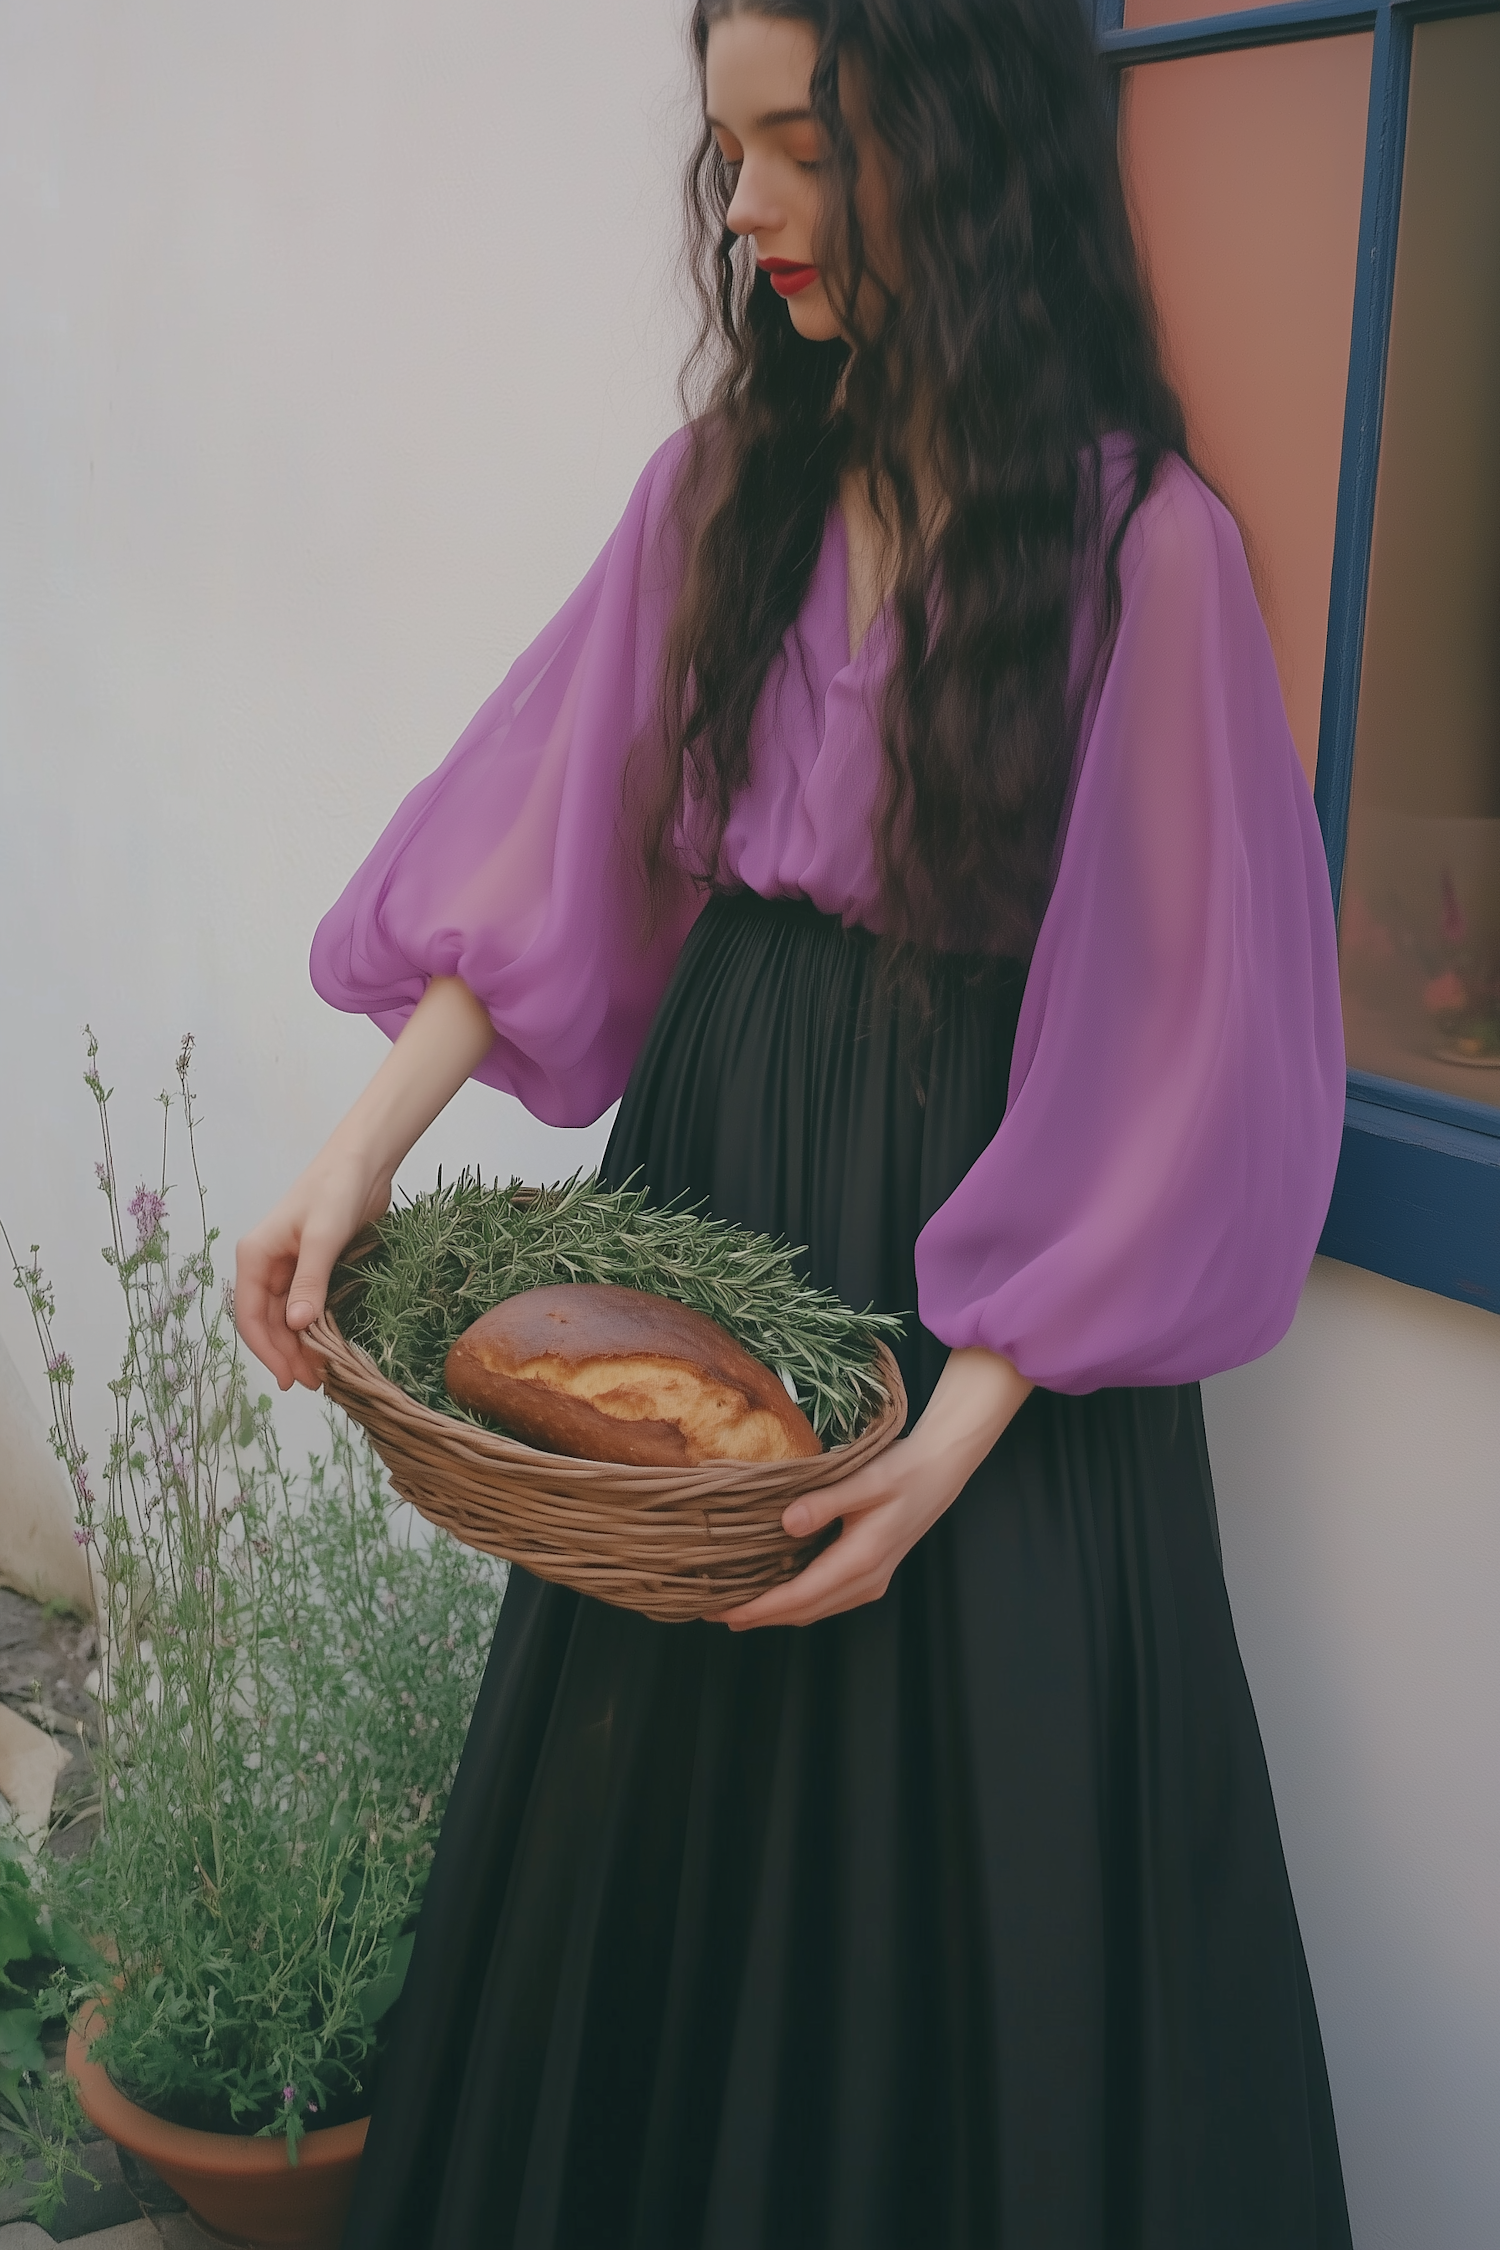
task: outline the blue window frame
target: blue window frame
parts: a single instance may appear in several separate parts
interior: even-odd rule
[[[1239,49],[1373,31],[1373,51],[1350,356],[1335,521],[1333,566],[1314,793],[1337,907],[1343,882],[1393,296],[1413,30],[1423,20],[1495,13],[1497,0],[1383,0],[1352,6],[1345,0],[1298,0],[1182,22],[1125,29],[1122,0],[1094,0],[1095,42],[1113,70]],[[1341,1157],[1322,1253],[1439,1293],[1500,1311],[1500,1108],[1350,1069]]]

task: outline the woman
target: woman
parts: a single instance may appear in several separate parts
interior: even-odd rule
[[[1349,2240],[1324,2064],[1266,1774],[1222,1583],[1196,1379],[1264,1351],[1288,1325],[1330,1194],[1343,1101],[1332,913],[1318,836],[1233,520],[1188,467],[1181,410],[1162,372],[1077,0],[699,0],[692,20],[707,121],[689,181],[716,373],[705,408],[650,464],[606,552],[434,775],[411,795],[316,936],[317,988],[399,1036],[371,1086],[288,1197],[240,1248],[241,1329],[282,1383],[319,1380],[303,1339],[341,1243],[388,1200],[394,1165],[468,1074],[512,1090],[542,1119],[579,1124],[624,1092],[603,1172],[807,1245],[807,1271],[851,1302],[906,1312],[910,1433],[855,1479],[787,1509],[786,1528],[843,1527],[802,1575],[723,1620],[666,1628],[514,1573],[446,1821],[346,2239],[356,2248],[1017,2249],[1326,2250]]]

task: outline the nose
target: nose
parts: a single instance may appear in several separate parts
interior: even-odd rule
[[[733,195],[726,214],[726,227],[738,235],[774,236],[786,224],[785,215],[769,188],[763,169],[748,155],[741,164]]]

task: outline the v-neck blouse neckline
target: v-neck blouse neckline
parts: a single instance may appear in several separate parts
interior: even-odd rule
[[[875,608],[857,645],[853,641],[850,623],[850,545],[848,523],[840,501],[835,499],[830,507],[824,542],[825,553],[831,541],[836,554],[836,577],[841,598],[843,629],[844,663],[840,670],[848,670],[857,665],[872,636],[890,611],[891,604],[888,596]]]
[[[724,834],[719,863],[726,877],[766,896],[803,896],[851,924],[879,927],[880,903],[874,837],[882,763],[878,688],[889,650],[889,603],[876,613],[857,648],[850,650],[847,602],[847,526],[837,505],[830,507],[821,548],[802,604],[768,676],[752,724],[748,781],[736,796]],[[690,838],[694,825],[690,814],[684,825]]]

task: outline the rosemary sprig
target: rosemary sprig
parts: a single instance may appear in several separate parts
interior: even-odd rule
[[[812,1287],[799,1276],[792,1247],[678,1206],[649,1209],[643,1189],[605,1189],[583,1173],[537,1193],[516,1182],[489,1187],[467,1170],[457,1180],[406,1201],[377,1223],[378,1246],[356,1269],[359,1286],[345,1298],[338,1314],[345,1331],[401,1389],[429,1406],[481,1424],[485,1419],[453,1404],[443,1385],[443,1363],[452,1341],[489,1307],[526,1289],[564,1281],[614,1283],[675,1299],[715,1319],[761,1362],[791,1377],[800,1404],[825,1443],[848,1442],[882,1398],[875,1370],[876,1343],[902,1333],[900,1317],[847,1309],[833,1293]]]

